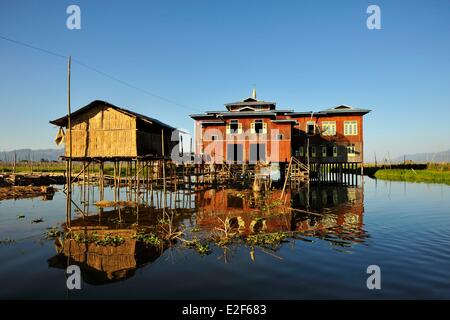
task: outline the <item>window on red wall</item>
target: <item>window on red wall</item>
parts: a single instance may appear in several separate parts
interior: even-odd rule
[[[306,131],[308,135],[314,135],[315,133],[315,122],[313,121],[308,121],[306,125]]]

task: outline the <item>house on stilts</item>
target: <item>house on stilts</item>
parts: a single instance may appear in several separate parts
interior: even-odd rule
[[[307,179],[330,180],[339,180],[337,173],[342,177],[343,172],[362,170],[364,161],[363,152],[364,143],[363,134],[363,118],[370,110],[343,105],[320,111],[297,112],[289,109],[276,109],[276,102],[257,100],[255,88],[251,96],[241,101],[225,104],[226,110],[212,111],[190,115],[195,121],[195,151],[206,163],[251,165],[258,164],[278,164],[283,171],[289,170],[290,174],[307,175]]]

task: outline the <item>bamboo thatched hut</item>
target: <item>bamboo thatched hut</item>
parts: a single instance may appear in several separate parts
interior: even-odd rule
[[[96,100],[74,112],[70,116],[71,130],[67,130],[68,122],[68,115],[52,121],[50,123],[66,129],[65,136],[65,158],[69,158],[70,142],[72,140],[72,159],[82,161],[90,159],[111,160],[142,159],[157,159],[170,154],[171,146],[171,136],[174,128],[158,120],[116,106],[104,101]],[[164,153],[161,147],[164,140]],[[73,136],[70,140],[70,131]]]

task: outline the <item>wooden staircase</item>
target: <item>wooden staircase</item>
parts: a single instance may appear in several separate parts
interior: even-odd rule
[[[296,182],[301,181],[301,182],[308,181],[310,172],[308,167],[295,157],[291,157],[288,167],[285,170],[285,176],[288,181],[292,182]]]
[[[282,192],[280,198],[282,200],[287,183],[289,182],[291,188],[298,188],[303,183],[309,181],[310,171],[307,165],[303,164],[301,161],[294,157],[291,157],[288,166],[285,170],[285,179]]]

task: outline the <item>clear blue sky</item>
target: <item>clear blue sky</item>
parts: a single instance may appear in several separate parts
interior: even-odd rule
[[[319,110],[342,104],[374,109],[365,119],[366,157],[370,160],[376,151],[378,159],[390,152],[391,157],[422,151],[431,152],[450,148],[450,1],[228,1],[196,0],[162,1],[17,1],[1,0],[0,5],[0,35],[66,55],[70,54],[76,59],[138,87],[190,107],[184,108],[158,99],[105,77],[77,64],[73,64],[72,83],[72,104],[74,110],[96,99],[102,99],[160,119],[175,126],[192,129],[193,123],[187,114],[223,108],[223,103],[242,99],[250,95],[252,87],[256,85],[259,98],[277,101],[278,108],[292,108],[299,111]],[[64,59],[0,40],[0,151],[21,148],[52,148],[56,130],[48,121],[66,114],[66,63]],[[75,3],[81,7],[81,30],[67,30],[66,25],[66,7]],[[366,29],[367,6],[375,3],[381,7],[382,30]]]

